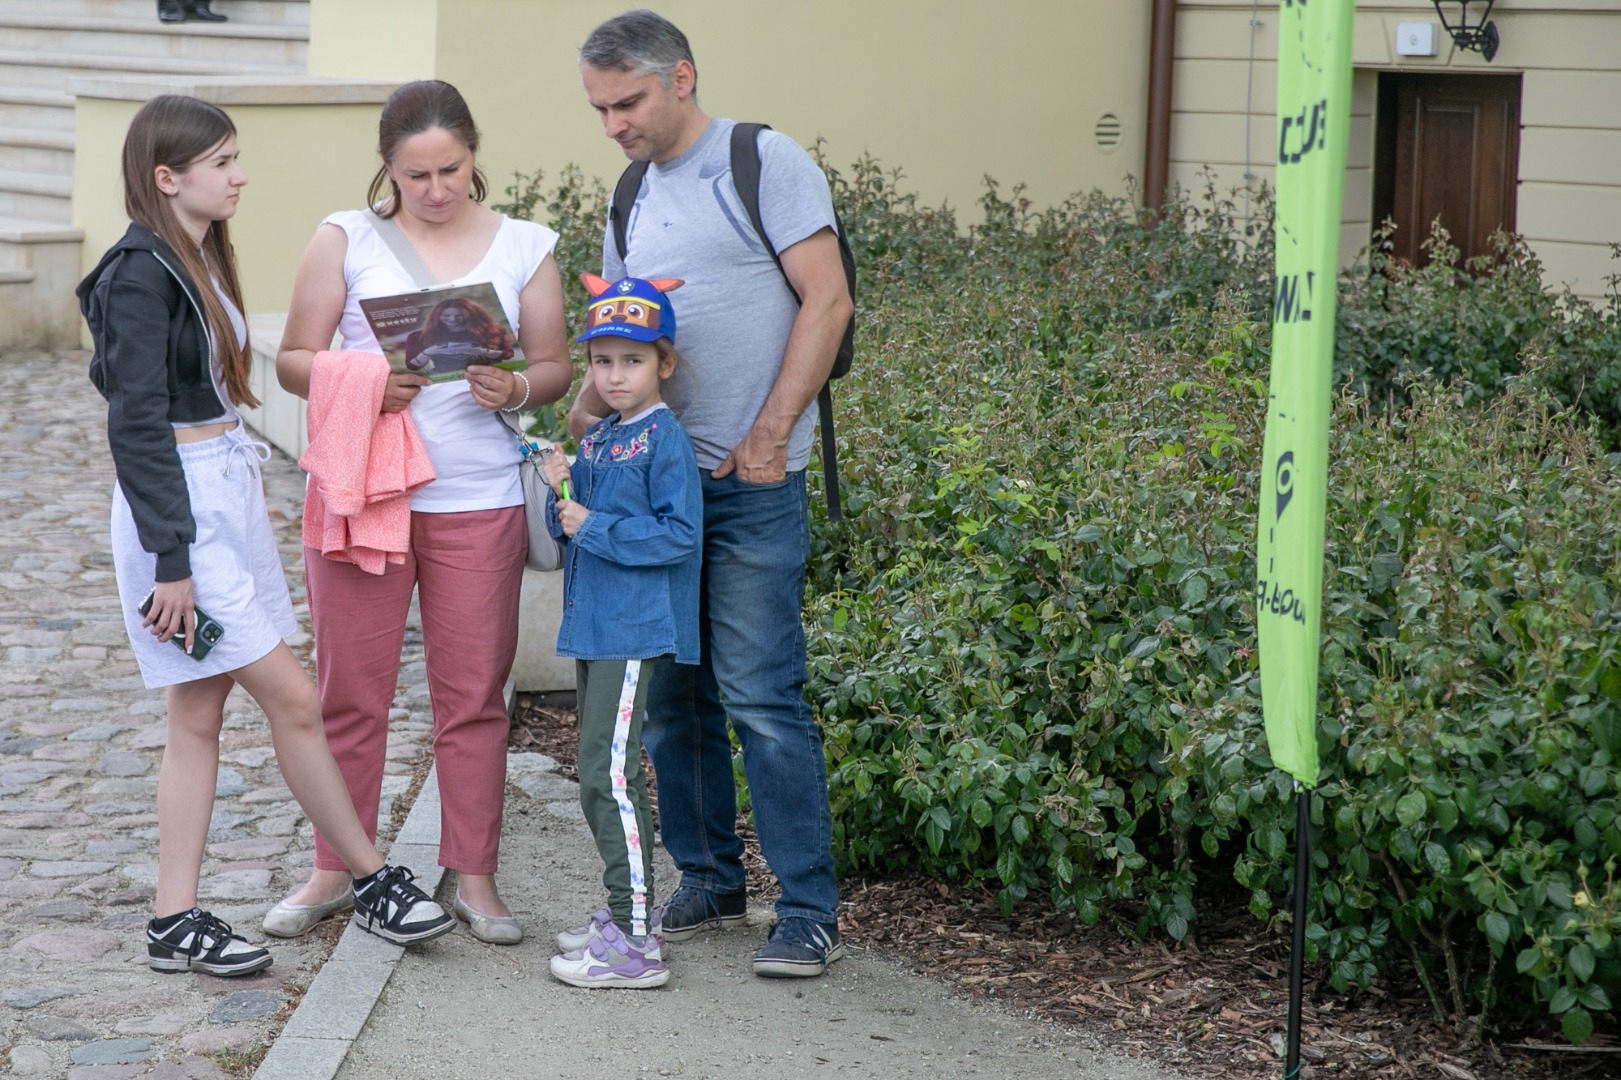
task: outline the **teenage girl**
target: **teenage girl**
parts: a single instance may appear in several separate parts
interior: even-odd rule
[[[455,921],[411,883],[411,870],[385,865],[362,829],[324,736],[316,687],[283,640],[297,628],[265,505],[259,467],[271,451],[244,432],[236,407],[258,405],[247,384],[250,358],[239,280],[227,229],[247,179],[239,165],[235,127],[224,111],[196,99],[168,94],[151,100],[135,114],[123,150],[122,172],[130,229],[76,290],[95,343],[90,377],[108,403],[108,439],[117,474],[110,525],[116,575],[129,640],[147,688],[167,687],[167,742],[158,781],[159,863],[154,916],[146,932],[150,966],[161,972],[194,970],[229,977],[268,968],[273,958],[197,905],[198,884],[215,791],[224,703],[233,686],[241,685],[266,713],[281,774],[307,816],[340,850],[351,874],[361,927],[399,944],[427,940],[452,930]]]
[[[575,658],[579,715],[579,775],[581,806],[602,858],[609,904],[579,927],[559,933],[550,971],[560,980],[581,987],[657,987],[668,980],[652,905],[651,818],[641,763],[641,732],[648,681],[657,663],[695,664],[698,659],[698,590],[702,504],[695,454],[687,434],[661,398],[661,382],[675,371],[675,314],[665,293],[682,282],[626,278],[612,284],[585,273],[580,278],[593,295],[580,341],[587,343],[588,380],[612,412],[584,433],[572,470],[561,453],[549,453],[543,464],[553,536],[567,537],[563,614],[556,654]]]

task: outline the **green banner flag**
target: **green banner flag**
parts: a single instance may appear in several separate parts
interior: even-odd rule
[[[1315,785],[1319,771],[1316,730],[1328,426],[1332,385],[1339,238],[1349,118],[1354,0],[1281,0],[1278,28],[1276,212],[1276,278],[1269,395],[1259,513],[1256,603],[1265,728],[1273,762],[1308,787]]]

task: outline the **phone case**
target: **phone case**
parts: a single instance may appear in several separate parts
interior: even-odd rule
[[[187,655],[198,661],[204,659],[223,636],[225,631],[224,627],[210,616],[201,608],[194,605],[193,609],[196,622],[196,626],[193,636],[193,647]],[[144,617],[149,612],[154,595],[150,592],[138,609],[139,614]],[[183,652],[186,652],[183,633],[179,633],[168,640]]]

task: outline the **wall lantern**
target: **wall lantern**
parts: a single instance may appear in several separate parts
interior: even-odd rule
[[[1459,49],[1479,51],[1488,63],[1496,54],[1500,41],[1495,23],[1488,21],[1496,0],[1486,0],[1484,12],[1476,20],[1474,25],[1470,27],[1468,11],[1471,0],[1432,0],[1444,28]],[[1458,25],[1452,26],[1445,13],[1444,6],[1455,2],[1459,8]]]

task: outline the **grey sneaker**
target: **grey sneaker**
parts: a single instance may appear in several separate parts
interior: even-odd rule
[[[772,927],[767,944],[757,952],[753,962],[754,973],[764,977],[814,977],[823,974],[831,964],[843,956],[844,948],[836,925],[818,923],[803,917],[789,917],[778,920]]]
[[[717,893],[693,886],[681,885],[654,918],[662,924],[661,934],[666,941],[677,942],[686,940],[704,931],[721,929],[742,924],[746,920],[747,906],[746,893]]]

